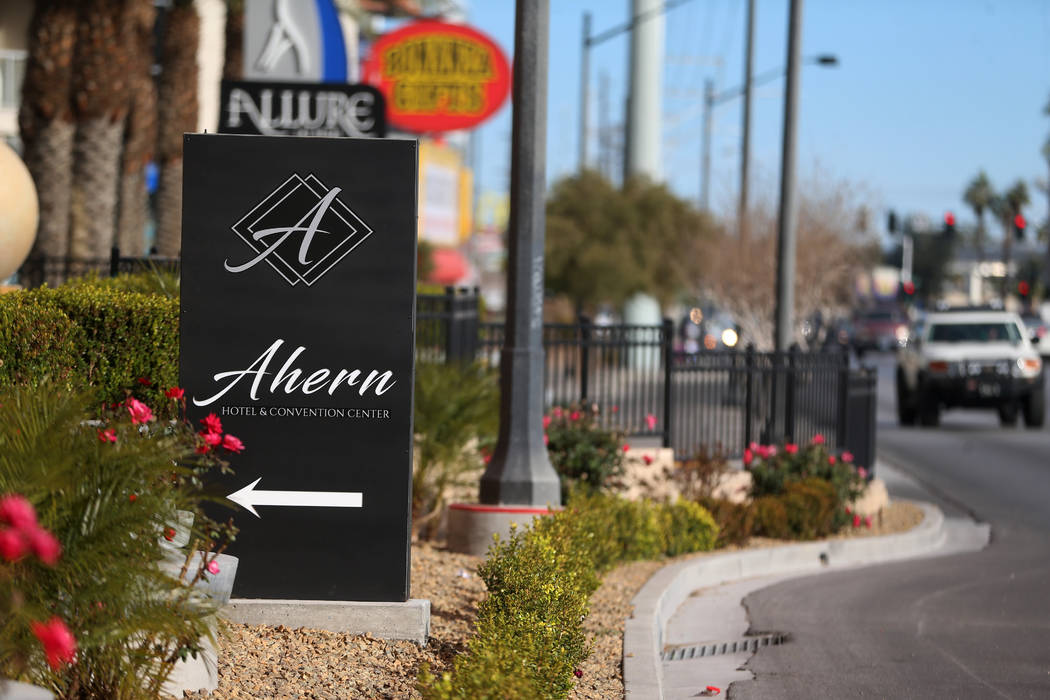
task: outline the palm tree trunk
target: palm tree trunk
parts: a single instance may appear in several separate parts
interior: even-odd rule
[[[128,64],[129,51],[125,45],[123,34],[129,0],[83,0],[80,5],[75,54],[74,103],[78,120],[74,144],[73,187],[71,216],[70,253],[75,258],[107,260],[115,235],[119,175],[123,145],[124,118],[127,112]]]
[[[243,76],[243,41],[244,19],[244,0],[227,0],[226,8],[225,38],[223,80],[240,80]]]
[[[32,253],[44,266],[44,278],[40,280],[55,286],[63,281],[65,259],[68,254],[68,239],[74,126],[71,104],[71,93],[77,14],[75,0],[39,0],[36,5],[30,29],[28,58],[19,115],[20,136],[24,146],[23,156],[37,188],[40,212],[38,230]]]
[[[163,61],[158,93],[158,118],[160,126],[158,145],[160,173],[157,201],[157,247],[159,255],[175,257],[179,254],[181,247],[182,164],[182,141],[184,133],[196,131],[198,114],[197,97],[198,73],[196,54],[199,41],[200,19],[191,0],[178,0],[169,11],[162,41]]]
[[[145,176],[145,168],[153,156],[156,140],[156,91],[151,71],[153,60],[153,30],[156,14],[152,0],[133,0],[126,18],[125,41],[132,53],[130,60],[132,71],[129,93],[129,112],[125,127],[117,235],[116,245],[124,255],[141,256],[145,253],[145,232],[150,211]]]

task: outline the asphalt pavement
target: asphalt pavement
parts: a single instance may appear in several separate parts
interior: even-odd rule
[[[950,517],[970,515],[991,525],[991,545],[979,552],[889,564],[790,580],[750,593],[744,600],[751,631],[786,633],[788,642],[759,649],[744,667],[756,677],[732,684],[727,695],[734,700],[802,698],[1050,698],[1050,429],[1000,428],[995,411],[946,411],[938,428],[899,428],[895,422],[893,389],[893,357],[887,355],[868,358],[880,369],[878,456],[916,479],[888,485],[892,497],[932,500]]]

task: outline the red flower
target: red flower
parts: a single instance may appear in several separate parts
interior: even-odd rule
[[[148,377],[141,377],[137,379],[138,383],[139,383],[145,386],[150,386],[152,383]]]
[[[489,464],[492,458],[492,454],[484,454],[482,458],[484,464]]]
[[[570,420],[574,422],[579,420],[581,416],[580,412],[578,411],[574,411],[569,416]]]
[[[744,465],[750,465],[754,459],[754,455],[751,449],[745,449],[743,456],[743,461],[742,459]]]
[[[18,530],[30,530],[36,528],[37,524],[36,515],[32,505],[23,496],[11,494],[0,499],[0,521],[9,525]]]
[[[622,448],[624,453],[627,453],[630,449],[630,445],[628,444],[624,444]]]
[[[850,506],[846,505],[848,506],[845,506],[845,513],[848,515],[852,514],[852,510]]]
[[[210,451],[210,447],[206,444],[201,444],[196,449],[197,454],[205,454]]]
[[[752,441],[748,446],[748,449],[752,451],[753,453],[758,451],[759,445],[757,442]]]
[[[177,387],[171,387],[165,391],[165,396],[169,398],[176,399],[182,399],[185,393],[184,389]]]
[[[45,564],[49,566],[54,566],[57,562],[61,553],[61,546],[58,540],[49,532],[42,528],[37,528],[25,533],[29,546],[33,553]]]
[[[549,445],[549,437],[545,432],[543,437],[545,446],[546,445]]]
[[[559,407],[554,407],[552,411],[553,416],[556,418],[561,418],[563,414],[563,410]]]
[[[223,439],[222,443],[222,447],[229,451],[236,453],[239,453],[244,450],[244,445],[241,440],[230,434],[226,434]]]
[[[815,434],[812,439],[812,445],[822,445],[826,443],[825,437],[821,434]]]
[[[657,422],[657,418],[652,414],[647,414],[645,418],[646,424],[649,430],[652,431],[656,428]]]
[[[575,669],[573,673],[575,677],[580,678],[584,675],[582,670],[578,668],[576,669]]]
[[[861,518],[860,516],[855,514],[852,521],[853,525],[854,528],[859,527],[861,523]]]
[[[44,623],[34,621],[31,626],[33,634],[37,637],[44,649],[47,660],[52,669],[57,671],[65,664],[72,663],[76,649],[76,642],[74,637],[61,619],[56,616],[51,618],[50,622]]]
[[[548,415],[544,415],[543,418],[543,427],[545,431],[550,425],[552,421],[552,417]]]
[[[24,537],[17,531],[9,529],[0,530],[0,556],[7,561],[14,561],[22,557],[26,552],[26,545]]]
[[[133,424],[145,423],[154,419],[151,409],[145,404],[131,397],[127,401],[127,407]]]
[[[220,419],[214,413],[210,413],[205,418],[200,421],[204,426],[207,432],[216,433],[222,433],[222,425]]]
[[[792,455],[796,454],[798,452],[798,448],[797,444],[791,443],[786,443],[784,447],[785,452]]]
[[[134,503],[137,499],[137,494],[133,493],[129,495],[129,502]]]
[[[835,456],[833,455],[829,455],[828,460],[828,465],[832,465],[836,464],[837,460]]]
[[[650,465],[652,464],[654,460],[652,459],[654,458],[647,454],[643,456],[643,460],[646,465]]]
[[[199,434],[208,446],[213,447],[219,446],[222,442],[222,435],[219,433],[201,431]]]
[[[871,529],[872,527],[872,519],[870,515],[864,517],[864,523],[866,528]]]
[[[105,443],[114,443],[118,440],[114,429],[102,430],[101,429],[97,431],[99,441]]]
[[[840,456],[842,461],[846,463],[853,463],[854,457],[849,451],[843,451]]]
[[[176,533],[174,529],[169,527],[165,530],[164,535],[165,539],[169,541],[173,541]]]

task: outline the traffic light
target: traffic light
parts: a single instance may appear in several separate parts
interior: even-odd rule
[[[902,290],[906,296],[913,296],[915,292],[915,287],[914,283],[910,281],[905,281],[907,282],[902,283]]]
[[[888,215],[887,228],[889,233],[893,234],[897,232],[898,228],[898,224],[896,212],[893,210],[889,210]]]
[[[1019,296],[1026,300],[1029,295],[1030,291],[1030,284],[1026,281],[1018,281],[1017,289]]]
[[[952,211],[947,211],[944,216],[944,233],[948,236],[953,236],[955,233],[955,217]]]
[[[1013,225],[1015,237],[1018,240],[1023,240],[1026,226],[1026,222],[1024,217],[1021,213],[1017,213],[1013,219]]]

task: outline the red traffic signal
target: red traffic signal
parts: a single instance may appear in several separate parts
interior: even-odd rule
[[[902,284],[902,289],[905,294],[909,296],[913,295],[915,292],[915,287],[914,282],[908,281],[903,283]]]
[[[955,217],[952,211],[947,211],[944,216],[944,220],[945,226],[950,227],[954,227],[956,222],[955,221]]]
[[[1028,282],[1024,281],[1020,281],[1017,286],[1017,290],[1020,296],[1025,297],[1029,296],[1030,290],[1030,286]]]
[[[1018,240],[1023,239],[1026,226],[1026,221],[1024,217],[1021,213],[1017,213],[1013,219],[1013,225],[1015,236]]]

